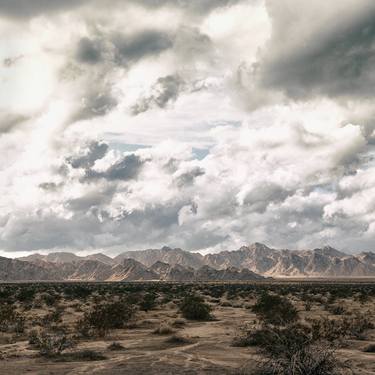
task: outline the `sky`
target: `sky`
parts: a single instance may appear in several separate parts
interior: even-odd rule
[[[352,253],[375,249],[375,136],[374,106],[375,82],[375,2],[371,0],[128,0],[0,0],[0,255],[19,256],[34,252],[64,251],[118,253],[122,251],[171,246],[191,251],[212,252],[234,249],[256,241],[280,248],[307,249],[327,244]]]

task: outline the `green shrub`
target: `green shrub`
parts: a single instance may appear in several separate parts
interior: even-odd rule
[[[43,356],[49,357],[56,356],[60,355],[64,350],[70,348],[74,346],[74,342],[64,333],[52,333],[31,331],[29,338],[29,343],[39,350],[39,353]]]
[[[155,308],[156,304],[156,297],[157,297],[155,293],[146,293],[143,297],[143,298],[139,305],[140,309],[146,312]]]
[[[135,312],[134,306],[123,300],[102,304],[98,304],[93,307],[92,310],[84,314],[83,318],[79,321],[77,327],[81,334],[88,336],[93,333],[99,336],[105,336],[110,329],[118,329],[123,328],[128,321],[132,318]]]
[[[317,346],[308,346],[300,350],[293,352],[291,356],[286,356],[282,355],[278,357],[270,357],[267,361],[263,362],[256,374],[261,375],[330,375],[339,374],[338,369],[338,364],[333,351],[323,346]]]
[[[25,319],[22,315],[15,311],[14,306],[6,304],[0,306],[0,331],[5,332],[13,332],[20,333],[24,332],[25,323]]]
[[[257,346],[263,349],[267,353],[275,356],[286,351],[287,352],[294,352],[309,344],[312,340],[311,330],[309,327],[299,324],[296,324],[285,327],[278,327],[266,326],[253,330],[249,329],[234,339],[233,344],[235,346]]]
[[[165,342],[169,344],[181,345],[188,344],[192,343],[192,341],[188,338],[175,334],[177,335],[173,335],[166,340]]]
[[[284,325],[290,323],[296,322],[298,319],[298,313],[295,307],[291,303],[290,301],[283,297],[276,295],[271,295],[267,293],[263,293],[258,299],[256,304],[254,305],[252,309],[260,319],[266,323],[277,325]]]
[[[186,319],[193,320],[212,320],[211,311],[211,307],[205,303],[203,298],[199,296],[195,295],[187,295],[183,300],[180,306],[181,313]]]
[[[125,349],[123,345],[120,343],[117,342],[113,342],[106,348],[111,351],[116,351],[123,350]]]
[[[91,350],[85,349],[87,350],[82,350],[74,352],[66,353],[62,353],[61,355],[54,357],[55,360],[59,362],[64,362],[85,361],[98,361],[107,359],[105,356],[100,353],[93,350]]]

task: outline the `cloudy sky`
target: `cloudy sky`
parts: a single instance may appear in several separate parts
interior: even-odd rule
[[[275,247],[308,248],[327,244],[353,252],[375,249],[375,99],[375,2],[371,0],[127,0],[0,0],[0,254],[14,257],[28,252],[65,250],[79,252],[102,251],[112,255],[122,251],[168,245],[188,250],[219,251],[258,241]]]

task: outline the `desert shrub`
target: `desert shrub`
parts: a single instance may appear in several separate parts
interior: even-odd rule
[[[174,331],[172,327],[165,323],[161,323],[153,332],[155,334],[166,335],[174,333]]]
[[[345,308],[343,306],[339,305],[337,306],[328,306],[327,311],[334,315],[343,315],[345,312]]]
[[[311,311],[312,307],[312,303],[309,301],[307,301],[304,306],[305,307],[305,311]]]
[[[85,313],[82,319],[79,320],[77,327],[83,336],[88,336],[92,334],[95,334],[99,336],[105,336],[110,329],[116,329],[123,328],[128,321],[132,318],[135,312],[134,306],[123,300],[119,300],[111,303],[99,304],[95,305],[90,311]]]
[[[15,311],[14,307],[11,305],[5,304],[0,306],[0,331],[5,332],[12,332],[21,333],[24,331],[25,323],[25,319],[22,315]]]
[[[211,320],[211,307],[206,303],[205,303],[203,298],[197,295],[187,295],[183,300],[180,306],[181,312],[185,319],[194,320]]]
[[[297,310],[287,298],[281,297],[277,295],[272,295],[267,293],[263,293],[258,299],[256,303],[252,309],[260,319],[266,323],[277,325],[283,325],[294,322],[298,320],[298,314]]]
[[[146,293],[143,297],[142,301],[140,302],[139,306],[142,311],[146,311],[146,312],[155,308],[156,304],[156,299],[157,295],[154,293]]]
[[[28,287],[22,286],[24,287],[21,287],[17,295],[17,297],[18,301],[23,302],[31,302],[34,298],[37,290],[33,287]]]
[[[254,330],[248,330],[246,334],[239,337],[234,340],[233,345],[238,346],[258,346],[265,357],[266,355],[266,361],[262,362],[258,370],[257,374],[262,375],[280,375],[284,374],[297,375],[323,375],[334,374],[337,367],[337,362],[334,355],[334,351],[322,343],[315,341],[310,326],[299,324],[293,324],[285,327],[280,327],[267,325]]]
[[[56,356],[60,355],[64,350],[70,348],[74,346],[74,342],[67,335],[63,333],[53,333],[42,331],[43,332],[31,331],[29,338],[29,343],[39,350],[39,353],[43,356],[49,357]]]
[[[375,344],[369,344],[369,345],[365,347],[363,351],[366,352],[371,353],[375,353]]]
[[[80,285],[70,285],[66,287],[65,287],[64,291],[66,296],[70,299],[81,299],[79,300],[85,299],[89,296],[91,295],[92,291],[88,286]]]
[[[177,335],[173,335],[167,339],[166,340],[165,342],[170,344],[181,345],[185,344],[189,344],[192,342],[191,339],[175,334]]]
[[[366,330],[374,328],[374,324],[373,324],[371,319],[366,316],[362,315],[356,315],[352,317],[347,317],[340,319],[327,319],[329,318],[310,320],[312,330],[312,334],[315,339],[324,339],[330,341],[334,341],[338,339],[348,337],[348,338],[363,339],[363,336]]]
[[[293,352],[291,356],[282,355],[277,357],[272,357],[262,363],[256,374],[261,375],[331,375],[338,374],[338,363],[333,350],[325,348],[327,347],[314,345],[305,347],[295,352]]]
[[[364,304],[369,301],[370,297],[368,293],[364,292],[360,292],[356,299],[358,299],[358,301],[362,304]]]
[[[113,342],[106,348],[111,351],[116,351],[123,350],[125,349],[123,345],[120,343],[117,342]]]
[[[42,320],[43,325],[50,325],[53,323],[58,323],[62,321],[62,316],[63,310],[61,307],[57,307],[52,311],[45,315]]]
[[[108,359],[101,353],[91,350],[85,349],[87,350],[81,350],[73,352],[65,353],[60,354],[59,356],[55,356],[54,359],[59,362],[63,362],[84,361],[96,361]]]
[[[257,346],[263,349],[265,352],[277,355],[285,351],[294,352],[312,342],[311,329],[307,326],[299,324],[295,324],[285,327],[275,327],[267,325],[257,329],[245,329],[244,332],[235,338],[233,342],[233,346]]]
[[[41,295],[41,297],[45,304],[50,307],[51,306],[53,306],[60,298],[60,296],[50,293],[45,293]]]

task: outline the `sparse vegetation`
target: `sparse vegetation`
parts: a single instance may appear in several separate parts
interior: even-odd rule
[[[97,304],[88,312],[84,314],[83,318],[78,323],[77,327],[84,336],[96,335],[104,337],[111,329],[118,329],[123,328],[126,323],[134,316],[135,311],[134,306],[124,300],[120,300],[111,303]]]
[[[211,308],[208,304],[204,302],[204,300],[201,296],[195,295],[187,295],[183,300],[180,306],[180,309],[184,318],[191,320],[202,320],[200,321],[209,320],[212,318],[211,313]]]
[[[266,293],[262,293],[253,307],[253,310],[257,315],[260,319],[266,323],[278,325],[283,325],[294,322],[298,320],[298,313],[296,308],[285,298],[278,295],[273,295]]]
[[[123,350],[125,349],[123,345],[117,342],[112,342],[108,347],[107,349],[111,351],[116,351]]]
[[[155,358],[152,348],[170,350],[168,356],[180,356],[178,346],[184,346],[188,356],[196,354],[196,345],[203,349],[201,356],[207,358],[216,350],[220,350],[220,357],[225,351],[241,365],[246,355],[252,364],[247,374],[301,374],[322,375],[340,372],[340,364],[345,358],[345,352],[350,351],[352,360],[358,365],[361,357],[355,351],[368,361],[374,351],[375,293],[375,283],[322,283],[271,282],[238,284],[234,283],[222,284],[199,283],[191,284],[139,282],[135,283],[41,283],[0,285],[0,358],[18,358],[25,363],[26,358],[44,357],[37,363],[58,362],[64,367],[64,362],[80,362],[103,361],[118,358],[128,371],[126,358],[143,358],[142,347],[149,348],[147,357],[159,364],[168,357]],[[239,350],[238,346],[252,346],[252,350]],[[212,312],[216,316],[213,323]],[[28,340],[29,345],[21,344]]]
[[[166,340],[166,343],[178,345],[190,344],[192,341],[188,338],[175,334],[177,335],[173,335]]]
[[[51,357],[60,355],[66,349],[74,347],[74,342],[68,337],[63,333],[52,333],[43,331],[39,332],[33,331],[29,339],[29,343],[33,345],[37,349],[42,356]]]

